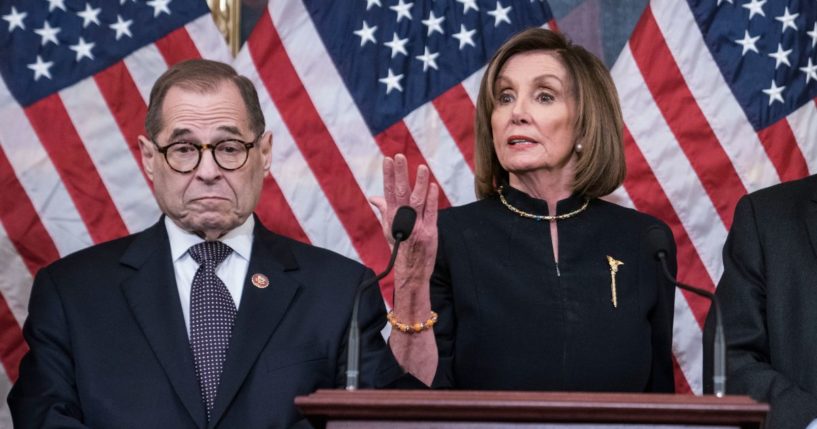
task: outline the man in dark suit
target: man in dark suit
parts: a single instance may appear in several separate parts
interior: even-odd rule
[[[199,59],[174,66],[157,81],[151,93],[144,136],[138,139],[146,175],[152,180],[157,201],[164,214],[158,223],[141,233],[89,248],[64,258],[37,273],[24,334],[30,348],[21,365],[19,378],[8,398],[15,427],[210,428],[288,427],[302,419],[293,403],[294,396],[343,385],[348,325],[356,286],[373,273],[354,261],[321,249],[290,240],[270,232],[252,215],[271,161],[272,136],[264,130],[264,120],[253,84],[224,64]],[[406,370],[429,383],[435,366],[423,360],[422,345],[434,340],[430,330],[416,335],[394,333],[390,351],[380,335],[386,317],[376,284],[363,292],[361,311],[361,386],[382,387],[407,378]],[[399,290],[396,300],[404,305],[395,309],[397,320],[412,320],[430,312],[423,291]]]
[[[723,251],[724,272],[716,292],[721,304],[728,348],[727,365],[727,393],[748,394],[754,398],[772,404],[768,427],[778,429],[803,429],[817,417],[817,175],[775,186],[749,194],[741,199],[736,208],[734,220]],[[706,337],[710,337],[713,329],[713,315],[710,311]],[[705,381],[710,384],[711,377],[706,374]]]

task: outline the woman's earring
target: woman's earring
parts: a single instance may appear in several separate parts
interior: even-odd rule
[[[577,153],[581,153],[583,149],[583,147],[581,143],[576,143],[574,147],[575,152]]]

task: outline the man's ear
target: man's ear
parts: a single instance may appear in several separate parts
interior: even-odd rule
[[[259,149],[261,154],[263,158],[264,166],[264,172],[269,171],[271,165],[272,151],[272,135],[271,131],[266,131],[259,140]]]
[[[147,139],[145,136],[139,135],[138,139],[142,165],[147,176],[151,181],[155,180],[153,175],[156,160],[159,159],[158,152],[153,144],[151,140]]]

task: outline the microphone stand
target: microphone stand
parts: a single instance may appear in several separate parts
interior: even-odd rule
[[[361,295],[363,290],[386,276],[392,270],[398,251],[399,247],[404,238],[401,234],[400,237],[396,237],[393,251],[386,269],[379,275],[360,284],[356,291],[352,312],[348,342],[347,359],[347,381],[346,390],[357,390],[359,382],[359,340],[360,333],[358,321],[358,314]]]
[[[395,241],[389,262],[385,270],[374,278],[362,282],[356,289],[351,317],[349,335],[347,343],[347,381],[346,390],[357,390],[359,383],[359,370],[360,332],[358,320],[359,304],[363,290],[386,276],[393,268],[400,244],[410,236],[416,220],[416,211],[408,206],[400,206],[396,212],[392,224],[392,236]]]
[[[726,347],[724,331],[720,306],[716,296],[712,292],[684,284],[677,281],[669,271],[666,259],[667,253],[663,250],[659,250],[656,255],[661,262],[664,276],[672,282],[675,286],[709,299],[714,308],[716,328],[713,349],[713,392],[716,397],[724,397],[726,389],[726,372],[725,368],[726,352]]]

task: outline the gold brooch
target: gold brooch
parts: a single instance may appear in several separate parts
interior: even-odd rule
[[[617,307],[617,303],[616,280],[616,275],[618,271],[619,266],[623,265],[624,263],[608,255],[607,260],[610,268],[611,282],[611,287],[612,303],[615,309]]]

